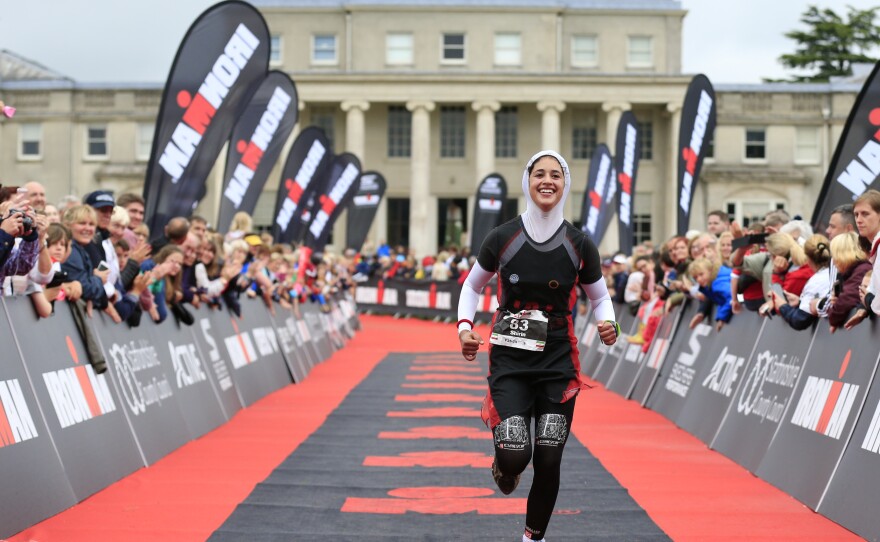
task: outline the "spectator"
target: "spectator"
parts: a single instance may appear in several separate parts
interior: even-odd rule
[[[800,295],[806,283],[813,274],[813,270],[807,265],[808,260],[801,246],[789,235],[785,233],[777,233],[769,236],[766,242],[768,254],[772,257],[773,271],[772,281],[781,284],[784,290],[798,296]],[[769,284],[763,289],[769,296]]]
[[[153,251],[156,252],[167,244],[172,244],[180,247],[185,243],[190,227],[189,220],[184,217],[174,217],[169,220],[164,229],[164,234],[163,238],[156,241],[153,245]]]
[[[779,210],[772,211],[766,214],[762,222],[765,232],[769,234],[778,233],[783,225],[791,220],[790,216],[784,209],[777,209]]]
[[[195,216],[190,217],[190,232],[194,233],[197,237],[200,243],[204,238],[206,234],[208,225],[206,219],[197,215],[193,215]]]
[[[446,281],[450,279],[450,269],[446,262],[449,256],[449,253],[445,251],[441,251],[437,256],[436,260],[432,266],[430,277],[432,281]]]
[[[729,230],[723,232],[719,235],[716,249],[720,258],[722,264],[731,267],[731,256],[733,251],[732,247],[733,235]]]
[[[48,203],[45,207],[45,213],[50,224],[57,223],[61,223],[61,216],[59,211],[57,207]]]
[[[127,211],[130,221],[128,227],[133,230],[143,223],[145,210],[145,199],[139,195],[131,193],[124,193],[119,196],[116,203]]]
[[[800,296],[789,293],[783,298],[773,291],[773,303],[777,311],[792,328],[799,330],[808,329],[819,317],[818,305],[830,295],[831,285],[827,268],[831,261],[830,242],[825,236],[817,234],[810,237],[804,245],[804,252],[807,259],[807,264],[813,273],[802,289]]]
[[[63,216],[63,224],[70,229],[73,241],[70,255],[61,267],[71,280],[78,281],[82,286],[82,299],[91,303],[95,309],[104,310],[108,305],[107,293],[104,287],[110,273],[109,269],[98,270],[92,260],[87,247],[91,244],[96,232],[97,224],[97,214],[91,206],[81,205],[68,209]]]
[[[813,234],[813,229],[808,223],[799,219],[797,220],[792,220],[781,226],[779,232],[788,234],[802,247],[808,238],[809,239]]]
[[[619,253],[612,258],[612,274],[614,285],[615,297],[611,298],[616,302],[621,303],[625,303],[625,299],[626,287],[628,283],[629,269],[628,259],[624,255]]]
[[[707,216],[707,231],[717,238],[723,232],[728,231],[730,223],[729,217],[727,213],[720,210],[713,210]]]
[[[63,218],[64,213],[70,208],[78,206],[82,204],[82,202],[80,198],[72,194],[68,194],[62,198],[57,206],[58,209]]]
[[[25,193],[19,193],[15,187],[0,188],[0,286],[5,282],[6,277],[19,276],[25,275],[31,272],[38,260],[43,244],[43,236],[45,231],[41,234],[35,225],[40,224],[47,225],[46,217],[37,217],[27,205]],[[48,268],[43,271],[48,272]]]
[[[700,311],[691,320],[689,326],[692,330],[710,314],[712,306],[716,307],[715,321],[716,325],[716,330],[720,330],[723,325],[728,322],[732,316],[731,305],[731,294],[730,277],[731,269],[706,258],[699,258],[690,264],[689,272],[697,283],[705,299],[700,306]]]
[[[154,281],[150,288],[154,296],[155,306],[154,320],[158,323],[164,321],[167,317],[169,307],[183,298],[183,294],[180,288],[181,280],[181,268],[183,264],[183,252],[177,245],[169,244],[158,251],[152,260],[144,263],[142,267],[143,271],[150,272]]]
[[[862,194],[855,202],[853,208],[859,234],[869,247],[869,259],[873,267],[872,277],[866,294],[866,307],[874,314],[880,314],[880,271],[880,258],[878,258],[878,248],[880,248],[880,192],[872,189]]]
[[[243,239],[245,235],[252,231],[253,231],[253,221],[250,215],[245,212],[241,211],[234,214],[228,232],[225,237],[225,242],[228,243],[238,239]]]
[[[28,182],[22,187],[26,189],[26,196],[30,207],[36,211],[42,212],[45,211],[46,203],[46,197],[45,188],[39,182]]]
[[[860,304],[859,295],[859,288],[866,272],[871,269],[871,265],[867,260],[867,255],[859,245],[858,236],[852,232],[837,235],[830,243],[831,254],[838,271],[837,280],[833,286],[833,293],[828,314],[829,323],[833,332],[847,322],[850,312]]]

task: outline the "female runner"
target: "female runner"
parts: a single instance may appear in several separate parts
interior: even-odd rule
[[[580,286],[590,299],[602,343],[613,345],[619,333],[611,300],[601,273],[600,257],[594,244],[585,234],[563,219],[563,208],[571,183],[568,165],[558,153],[549,150],[539,152],[529,160],[522,178],[522,188],[527,198],[527,209],[522,215],[492,230],[483,242],[477,261],[465,281],[458,308],[458,329],[462,355],[472,361],[484,341],[472,328],[481,289],[497,273],[499,284],[499,307],[493,319],[489,351],[489,389],[483,408],[483,419],[493,431],[495,454],[492,470],[493,479],[504,494],[511,494],[533,455],[534,478],[528,498],[524,541],[543,540],[559,490],[561,456],[571,425],[576,397],[582,386],[576,338],[570,310],[577,297],[575,287]],[[535,421],[534,445],[530,434],[533,416]]]

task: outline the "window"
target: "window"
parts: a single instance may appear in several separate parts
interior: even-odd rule
[[[763,128],[747,128],[745,134],[745,160],[766,160],[766,130]]]
[[[499,33],[495,35],[494,43],[495,47],[494,60],[494,64],[498,66],[517,66],[521,65],[521,36],[517,33]]]
[[[639,134],[641,141],[641,148],[640,159],[645,160],[653,160],[653,124],[650,120],[644,122],[637,122]]]
[[[282,45],[283,43],[281,35],[272,35],[270,38],[270,53],[269,60],[271,65],[277,65],[281,64],[282,60]]]
[[[386,36],[386,64],[391,65],[413,65],[413,35],[409,33],[391,33]]]
[[[572,38],[571,59],[571,63],[573,67],[598,67],[598,38],[595,36],[575,36]]]
[[[785,201],[773,200],[771,196],[769,199],[753,200],[736,200],[727,202],[726,205],[727,212],[731,219],[741,224],[745,228],[753,223],[763,221],[764,217],[768,212],[785,208]]]
[[[19,149],[19,159],[28,159],[32,160],[41,158],[42,124],[21,124],[19,135],[20,142]]]
[[[405,247],[409,246],[410,212],[410,198],[388,198],[388,217],[387,234],[386,238],[389,245],[394,246],[401,245]]]
[[[515,106],[503,106],[495,114],[495,158],[515,158],[517,154],[517,109]]]
[[[392,105],[388,107],[388,157],[411,157],[411,113],[404,106],[396,105]]]
[[[154,125],[149,123],[138,123],[136,137],[136,159],[143,161],[150,159],[150,153],[151,155],[154,132]]]
[[[466,130],[465,122],[466,118],[466,110],[464,106],[441,106],[440,111],[440,154],[441,158],[465,158]]]
[[[311,114],[312,124],[322,129],[327,137],[330,149],[334,149],[335,129],[335,109],[330,107],[314,107]]]
[[[802,164],[817,164],[820,158],[819,137],[819,129],[816,127],[796,127],[795,154],[795,163]]]
[[[314,35],[312,41],[312,64],[337,64],[337,47],[335,35]]]
[[[87,127],[87,149],[86,147],[87,156],[95,158],[100,157],[102,158],[107,156],[107,129],[105,125],[92,125]]]
[[[597,132],[595,114],[576,114],[573,124],[572,131],[572,158],[590,160],[597,146]]]
[[[628,36],[627,66],[634,68],[648,68],[653,67],[653,41],[651,36]]]
[[[633,246],[636,246],[645,241],[652,240],[652,216],[651,212],[652,202],[651,194],[641,194],[635,193],[633,201],[633,217],[632,221],[633,241]]]
[[[709,138],[708,142],[705,145],[705,151],[704,158],[708,160],[714,159],[715,146],[714,143],[714,133]]]
[[[467,219],[468,215],[468,203],[466,198],[453,199],[438,198],[438,232],[437,239],[439,247],[449,247],[454,246],[459,247],[467,243],[467,239],[462,239],[464,232],[468,231]]]
[[[442,61],[445,63],[464,63],[465,59],[465,35],[458,33],[445,33],[442,37]]]

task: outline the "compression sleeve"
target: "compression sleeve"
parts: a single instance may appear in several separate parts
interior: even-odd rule
[[[597,322],[609,320],[616,321],[613,305],[603,277],[595,282],[588,284],[580,283],[581,287],[590,300],[593,310],[594,317]]]
[[[458,331],[472,329],[472,324],[476,311],[479,300],[480,293],[484,287],[492,277],[493,273],[482,268],[479,262],[475,262],[468,274],[461,291],[458,308]]]

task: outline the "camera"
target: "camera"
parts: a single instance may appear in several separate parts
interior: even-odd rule
[[[16,209],[10,209],[9,214],[6,218],[12,217],[15,213],[21,213],[23,217],[22,220],[22,224],[25,235],[29,234],[33,231],[34,227],[34,223],[33,218],[27,215],[24,211]]]

